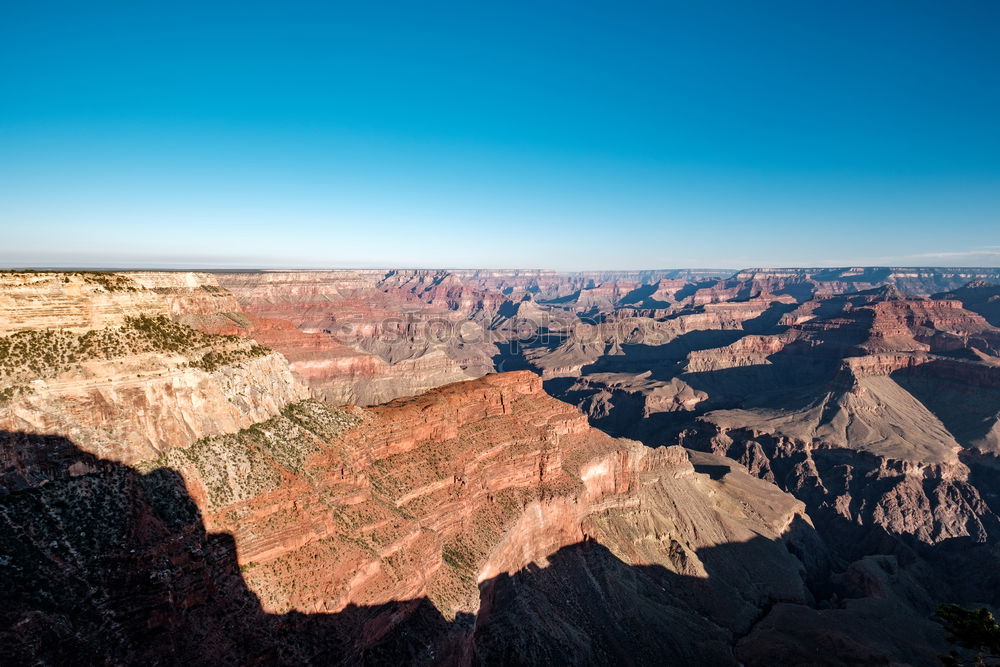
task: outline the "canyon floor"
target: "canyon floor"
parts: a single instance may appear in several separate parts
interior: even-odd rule
[[[996,612],[1000,596],[1000,271],[987,269],[847,268],[561,273],[542,271],[5,272],[0,275],[0,656],[2,664],[469,664],[896,665],[992,664],[990,640],[955,642],[956,627],[937,614],[942,603]]]

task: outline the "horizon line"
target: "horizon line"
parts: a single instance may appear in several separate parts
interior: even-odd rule
[[[411,266],[379,266],[357,267],[344,266],[334,267],[292,267],[249,265],[228,267],[216,265],[194,266],[158,266],[152,267],[124,266],[36,264],[16,266],[12,265],[0,266],[0,272],[100,272],[119,273],[142,272],[204,272],[208,273],[273,272],[331,272],[364,271],[377,272],[408,271],[473,272],[520,272],[549,273],[557,275],[599,273],[641,273],[697,271],[702,272],[727,272],[732,274],[756,271],[797,271],[872,270],[877,269],[897,271],[902,270],[934,270],[980,272],[1000,272],[1000,265],[982,266],[963,266],[932,264],[925,265],[851,264],[820,266],[748,266],[740,268],[726,267],[682,266],[651,268],[614,268],[561,270],[539,267],[483,267]]]

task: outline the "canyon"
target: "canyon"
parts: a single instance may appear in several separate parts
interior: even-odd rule
[[[859,267],[836,269],[682,270],[574,273],[524,270],[371,270],[212,272],[0,272],[0,588],[0,659],[3,663],[328,664],[939,664],[939,654],[974,661],[976,649],[952,643],[935,611],[941,603],[1000,610],[1000,270]]]

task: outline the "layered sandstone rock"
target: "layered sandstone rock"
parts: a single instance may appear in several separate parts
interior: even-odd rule
[[[171,448],[184,447],[203,437],[221,434],[245,428],[276,414],[287,404],[307,397],[307,391],[294,380],[284,359],[279,355],[272,353],[207,371],[188,367],[188,358],[144,355],[90,363],[79,373],[68,372],[57,378],[34,381],[13,400],[0,407],[0,429],[60,435],[79,443],[100,456],[128,463],[144,459]]]
[[[195,662],[592,663],[762,664],[807,662],[817,647],[836,647],[844,662],[927,664],[948,645],[931,615],[938,601],[996,605],[1000,430],[999,333],[978,301],[961,291],[932,300],[912,297],[927,286],[967,278],[968,271],[832,270],[749,271],[724,280],[664,272],[561,275],[542,271],[376,271],[7,275],[0,332],[0,515],[8,528],[0,542],[0,579],[5,600],[0,655],[4,662]],[[487,374],[496,367],[529,367],[539,372]],[[607,434],[640,437],[648,446]]]
[[[478,376],[493,369],[491,358],[496,348],[484,339],[484,325],[463,329],[469,315],[457,309],[460,305],[492,319],[489,309],[482,302],[481,294],[467,304],[462,296],[439,294],[438,299],[415,286],[425,277],[434,288],[431,291],[442,287],[435,273],[408,277],[407,281],[398,276],[386,278],[382,272],[267,272],[253,274],[220,274],[220,282],[238,297],[243,311],[251,319],[246,333],[283,354],[291,361],[294,374],[313,388],[314,394],[336,403],[377,404],[398,396],[414,395],[433,387]],[[401,280],[400,284],[387,284],[394,277]]]
[[[640,526],[614,516],[633,516],[638,506],[658,507],[660,513],[676,512],[685,495],[698,496],[707,480],[696,474],[685,451],[676,448],[653,452],[635,443],[617,441],[588,426],[583,415],[544,394],[537,376],[523,372],[493,375],[342,417],[359,421],[329,441],[330,432],[315,424],[330,418],[329,408],[302,407],[307,415],[287,413],[288,425],[267,424],[261,442],[310,440],[313,453],[301,459],[301,471],[285,483],[274,482],[265,460],[248,460],[245,475],[224,474],[226,490],[212,489],[220,483],[209,461],[229,459],[220,452],[213,457],[178,455],[169,460],[182,471],[196,498],[203,498],[210,528],[234,533],[242,562],[254,564],[247,578],[271,610],[338,611],[350,603],[367,605],[428,595],[446,615],[477,612],[479,592],[474,583],[516,572],[587,536],[601,542],[626,562],[639,558],[673,568],[670,554]],[[658,527],[685,547],[686,574],[697,574],[697,549],[746,534],[728,508],[702,521],[673,517],[676,528]],[[757,529],[778,540],[802,508],[794,500],[745,477],[739,485],[721,487],[754,504],[759,493],[774,503],[773,516]],[[241,480],[272,479],[265,487],[241,491]],[[788,583],[791,597],[802,599],[801,580],[794,576]],[[302,586],[302,566],[315,562],[319,567]],[[708,512],[704,503],[692,501],[690,511]],[[332,553],[337,553],[338,568],[329,567]],[[713,534],[713,521],[725,526]],[[294,432],[269,436],[287,427]],[[755,517],[765,516],[762,505]]]
[[[656,450],[612,438],[588,426],[583,415],[544,394],[537,376],[524,372],[492,375],[372,409],[339,410],[311,401],[289,405],[279,416],[233,435],[206,439],[139,466],[142,475],[64,444],[45,456],[37,439],[7,437],[3,460],[13,494],[0,496],[0,507],[22,544],[3,543],[6,593],[16,603],[5,610],[5,653],[10,656],[55,656],[86,641],[82,656],[125,661],[144,656],[162,637],[178,660],[207,655],[221,661],[326,659],[349,664],[371,650],[429,663],[582,657],[604,665],[644,654],[690,662],[707,657],[733,665],[731,647],[773,600],[802,604],[812,599],[803,581],[805,566],[786,546],[817,548],[801,503],[723,459],[672,447]],[[100,591],[100,606],[42,610],[34,595],[81,575],[77,589],[59,588],[58,599]],[[117,518],[107,527],[75,518],[69,534],[66,498],[83,493],[82,516],[102,502]],[[575,558],[624,574],[635,565],[637,578],[600,578],[605,594],[594,599],[591,576],[573,566]],[[637,643],[620,642],[636,610],[659,612],[647,618],[657,630]],[[578,601],[543,615],[551,582],[538,569],[558,575],[561,595]],[[28,627],[57,623],[64,640],[43,646],[31,642]],[[565,644],[566,634],[602,622],[604,638]],[[231,546],[207,539],[186,493],[193,497],[209,530],[232,534]],[[112,642],[94,622],[102,608],[117,618]],[[87,553],[115,555],[108,561],[64,557],[87,544]],[[113,578],[122,576],[151,582],[138,589]],[[141,635],[145,618],[155,618],[156,635]],[[237,559],[250,591],[241,589],[232,558]],[[639,605],[622,607],[614,600],[634,594]],[[502,640],[516,618],[522,633]]]
[[[869,272],[859,272],[856,280],[842,271],[819,279],[792,272],[745,275],[691,292],[683,303],[656,312],[621,307],[579,336],[575,332],[560,347],[531,351],[525,356],[542,371],[552,392],[586,411],[592,422],[611,433],[658,445],[679,436],[685,446],[727,456],[802,500],[835,558],[860,569],[861,558],[889,557],[898,574],[877,605],[814,615],[811,620],[806,642],[847,640],[818,638],[824,622],[856,623],[858,618],[920,616],[944,598],[1000,604],[996,596],[968,588],[965,580],[990,581],[998,530],[995,475],[1000,402],[997,386],[997,329],[950,294],[931,300],[905,294],[917,284],[900,279],[883,284]],[[681,387],[698,401],[682,401],[688,409],[665,412],[648,409],[653,396],[668,386]],[[860,632],[852,653],[873,660],[889,660],[893,654],[880,636]],[[766,665],[763,648],[776,641],[773,627],[748,638],[741,660]],[[841,594],[863,595],[835,576]],[[766,623],[786,623],[792,605]],[[923,612],[916,612],[908,601],[923,599]],[[790,657],[801,647],[796,639],[787,645]],[[753,315],[753,302],[773,304]],[[575,376],[572,381],[559,383],[560,374]],[[963,553],[955,544],[971,545]]]
[[[193,314],[214,315],[216,307],[233,307],[236,303],[220,289],[204,290],[195,274],[26,274],[7,274],[8,290],[0,290],[0,319],[8,333],[0,338],[0,429],[59,435],[85,446],[92,453],[118,461],[135,462],[176,447],[186,447],[200,438],[239,430],[277,414],[287,403],[305,398],[308,391],[293,378],[284,357],[241,337],[206,335],[176,321]]]
[[[142,314],[168,314],[168,304],[158,295],[142,288],[130,278],[117,274],[90,272],[18,272],[0,274],[0,335],[31,329],[62,329],[79,331],[121,324],[126,316]]]
[[[938,299],[954,299],[960,301],[965,309],[978,313],[994,326],[1000,327],[1000,285],[979,279],[972,281],[958,289],[947,293],[935,295],[931,298]]]
[[[735,280],[756,282],[769,285],[779,281],[786,284],[790,281],[811,283],[818,294],[832,294],[862,291],[890,284],[909,294],[920,296],[926,296],[954,289],[974,280],[996,280],[1000,275],[996,269],[983,268],[879,267],[846,267],[842,268],[757,268],[740,271],[733,276]]]

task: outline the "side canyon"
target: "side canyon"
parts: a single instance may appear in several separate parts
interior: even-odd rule
[[[1000,271],[979,269],[848,268],[560,273],[545,271],[0,272],[0,583],[0,661],[4,664],[506,664],[933,665],[943,653],[974,665],[976,650],[952,643],[935,611],[941,603],[1000,610]]]

